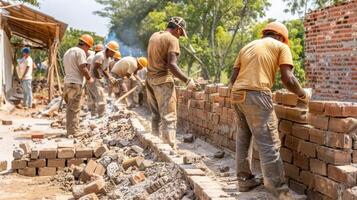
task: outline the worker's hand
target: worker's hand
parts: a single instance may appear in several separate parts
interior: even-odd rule
[[[108,79],[110,84],[113,85],[116,83],[116,79],[113,77],[109,77],[109,79]]]
[[[198,87],[197,86],[193,79],[189,79],[186,84],[187,85],[187,89],[190,90],[194,90]]]
[[[87,80],[88,85],[89,84],[93,84],[94,82],[94,80],[91,76],[89,80]]]
[[[299,100],[306,104],[308,104],[311,98],[311,94],[312,96],[311,91],[310,89],[304,89],[305,93],[303,96],[299,97]]]

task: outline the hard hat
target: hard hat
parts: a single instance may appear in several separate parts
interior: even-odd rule
[[[183,31],[184,36],[187,37],[186,27],[186,23],[184,19],[181,17],[173,17],[169,19],[169,23],[173,23],[180,27]]]
[[[24,53],[29,54],[31,50],[30,49],[29,47],[26,47],[22,48],[21,52]]]
[[[265,31],[273,31],[283,36],[284,40],[283,42],[288,45],[289,45],[289,35],[287,27],[283,24],[279,22],[270,22],[272,23],[268,23],[262,31],[263,35]]]
[[[94,42],[93,38],[89,34],[85,34],[81,36],[80,39],[82,41],[87,44],[90,48],[93,46]]]
[[[118,51],[116,51],[114,55],[114,58],[117,59],[121,59],[121,53]]]
[[[97,44],[95,47],[95,52],[98,52],[103,50],[104,48],[104,46],[100,43],[101,44]]]
[[[111,42],[107,43],[106,48],[114,52],[120,51],[119,50],[119,44],[118,43],[114,41],[109,41]]]
[[[139,57],[138,59],[137,57],[137,60],[140,66],[144,68],[146,68],[148,66],[148,62],[147,58],[143,57]]]

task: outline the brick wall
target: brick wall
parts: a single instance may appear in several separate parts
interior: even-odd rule
[[[337,199],[348,200],[352,194],[357,199],[357,193],[351,194],[350,188],[357,185],[357,167],[351,164],[357,164],[357,139],[356,135],[357,125],[357,103],[322,101],[313,101],[307,106],[301,103],[295,95],[287,92],[277,91],[274,95],[275,111],[279,119],[278,128],[282,145],[281,154],[289,187],[299,193],[307,194],[309,199]],[[178,100],[178,125],[187,131],[214,145],[235,151],[236,133],[235,135],[237,122],[233,108],[230,101],[228,88],[221,85],[206,85],[204,91],[194,92],[178,88],[177,92]],[[259,152],[254,149],[252,162],[255,169],[259,168]]]
[[[306,41],[305,39],[306,51],[306,74],[308,81],[308,87],[313,88],[315,99],[324,100],[332,100],[357,101],[357,0],[341,4],[320,10],[314,11],[306,15],[305,21]]]

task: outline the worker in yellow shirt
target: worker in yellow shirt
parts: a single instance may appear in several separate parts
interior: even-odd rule
[[[127,90],[136,86],[134,85],[139,85],[139,86],[143,84],[143,80],[142,80],[136,75],[138,71],[139,71],[147,67],[148,63],[147,59],[144,57],[135,58],[135,57],[128,56],[123,58],[114,65],[111,71],[111,72],[119,81],[118,80],[121,90],[120,88],[120,93],[123,94],[129,91]],[[130,95],[129,102],[129,106],[133,104],[132,95]],[[137,84],[133,84],[129,81],[131,80],[136,80],[134,81],[139,83]]]
[[[114,41],[110,41],[105,47],[103,51],[97,53],[94,57],[91,64],[90,70],[91,74],[94,78],[94,84],[87,85],[90,102],[89,107],[90,111],[93,117],[97,115],[100,117],[104,116],[105,112],[106,102],[104,92],[104,83],[103,76],[111,83],[115,80],[110,76],[108,72],[109,64],[111,60],[115,53],[119,51],[119,44]]]
[[[281,200],[285,200],[294,199],[284,179],[284,170],[280,152],[279,152],[281,144],[278,133],[278,123],[273,106],[271,89],[275,81],[276,72],[280,71],[282,81],[287,89],[299,96],[300,100],[306,103],[310,96],[303,90],[298,81],[293,74],[293,64],[292,55],[288,45],[288,29],[282,24],[278,22],[273,22],[266,25],[262,32],[263,37],[248,44],[241,49],[235,62],[229,86],[231,89],[231,99],[238,119],[238,127],[236,145],[237,173],[239,190],[243,192],[251,189],[261,184],[261,180],[257,179],[253,176],[249,166],[248,149],[250,148],[251,140],[254,136],[254,142],[259,152],[261,165],[265,187]]]
[[[150,37],[147,50],[148,54],[148,68],[146,84],[146,90],[149,107],[152,113],[151,126],[152,130],[152,134],[156,135],[162,138],[163,142],[170,145],[171,147],[176,148],[176,123],[177,119],[176,104],[176,97],[174,79],[176,77],[185,83],[190,91],[196,87],[195,82],[184,74],[179,67],[177,61],[180,54],[179,38],[182,36],[186,36],[186,23],[182,17],[172,17],[168,22],[166,30],[156,32]]]

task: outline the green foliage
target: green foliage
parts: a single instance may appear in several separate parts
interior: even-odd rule
[[[282,0],[287,3],[288,8],[283,11],[287,12],[291,12],[293,14],[301,14],[305,15],[311,8],[313,10],[322,8],[342,2],[346,2],[348,0]]]
[[[25,3],[38,7],[40,6],[40,2],[37,0],[14,0],[15,4],[16,2],[19,3]]]

